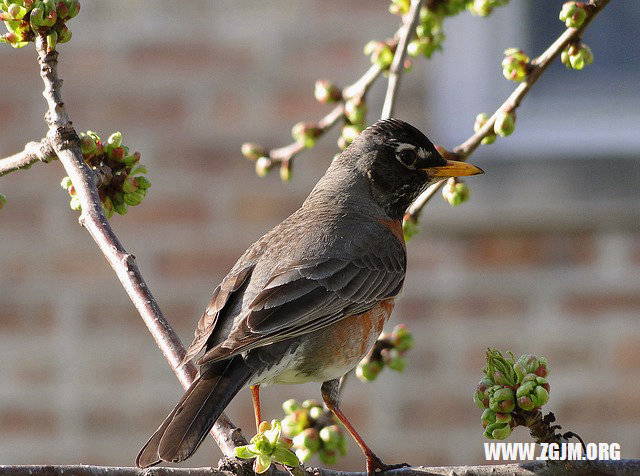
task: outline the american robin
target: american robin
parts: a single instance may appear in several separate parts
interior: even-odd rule
[[[418,129],[395,118],[377,122],[363,131],[343,153],[335,159],[300,208],[248,248],[214,292],[197,328],[183,361],[189,361],[204,350],[204,355],[196,362],[200,367],[199,375],[169,415],[140,451],[135,464],[143,469],[163,461],[178,462],[190,457],[202,442],[218,417],[240,389],[248,385],[252,391],[256,423],[261,422],[258,387],[267,383],[287,384],[320,381],[323,400],[352,435],[364,453],[368,473],[388,468],[368,447],[339,408],[339,379],[355,367],[376,341],[394,306],[394,299],[403,285],[406,267],[406,251],[402,229],[402,219],[407,207],[428,185],[443,178],[479,174],[483,171],[470,164],[445,160]]]

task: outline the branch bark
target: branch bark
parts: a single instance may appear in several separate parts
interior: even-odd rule
[[[403,71],[407,48],[410,39],[416,28],[424,0],[412,0],[410,8],[405,18],[403,27],[399,30],[398,37],[398,42],[392,63],[390,67],[387,89],[381,115],[381,119],[386,119],[392,117],[395,105],[397,92],[399,87],[401,75]]]
[[[44,138],[38,142],[34,141],[27,143],[22,151],[6,158],[0,159],[0,177],[15,171],[23,169],[28,169],[36,162],[42,162],[47,163],[57,158],[54,150],[48,138]]]
[[[495,465],[420,467],[404,467],[388,472],[396,476],[424,476],[431,475],[454,476],[511,476],[515,475],[530,476],[534,475],[547,476],[557,476],[583,474],[614,475],[640,475],[640,459],[627,459],[616,461],[541,461]],[[166,468],[162,467],[143,469],[124,467],[113,467],[78,465],[50,466],[0,466],[0,476],[22,476],[26,474],[34,476],[63,476],[69,474],[76,476],[234,476],[234,473],[209,467],[197,468]],[[310,476],[366,476],[366,472],[348,472],[315,468],[305,468],[305,473]],[[290,473],[279,470],[270,471],[270,476],[290,476]]]
[[[103,212],[96,184],[96,176],[84,161],[80,147],[79,137],[74,129],[65,109],[60,90],[62,82],[57,73],[57,61],[58,53],[55,51],[47,52],[46,36],[40,35],[36,39],[36,47],[41,76],[44,83],[44,96],[48,104],[48,110],[45,117],[48,127],[47,140],[67,172],[80,199],[82,210],[79,220],[80,224],[86,228],[112,267],[130,298],[183,387],[188,388],[196,374],[195,366],[191,364],[179,367],[185,351],[177,335],[162,314],[135,261],[135,257],[126,251],[110,226]],[[239,431],[224,414],[218,420],[212,431],[213,436],[225,455],[232,456],[235,446],[246,443]]]
[[[608,4],[610,0],[590,0],[589,5],[589,13],[583,24],[578,28],[568,28],[539,56],[531,62],[531,69],[523,82],[519,84],[511,94],[482,127],[464,142],[453,149],[453,158],[464,161],[471,155],[480,144],[483,138],[492,133],[497,116],[499,112],[513,110],[517,108],[530,89],[553,61],[560,54],[564,48],[574,41],[580,39],[584,31],[599,12]],[[422,210],[432,197],[444,184],[447,180],[442,180],[432,185],[412,203],[405,216],[405,220],[416,222]]]

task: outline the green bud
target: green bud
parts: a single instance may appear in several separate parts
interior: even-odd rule
[[[362,128],[353,124],[348,124],[343,126],[341,135],[344,140],[347,144],[351,144],[355,139],[361,132]]]
[[[4,194],[0,193],[0,209],[4,207],[4,206],[7,202],[7,198]]]
[[[292,414],[293,413],[298,410],[302,409],[302,407],[298,402],[296,399],[290,399],[282,403],[282,408],[286,415]]]
[[[341,92],[331,81],[324,79],[320,79],[316,81],[314,91],[314,95],[317,100],[322,103],[332,103],[338,101],[342,96]]]
[[[366,103],[360,98],[358,99],[352,99],[345,102],[345,115],[349,121],[353,124],[358,124],[363,122],[365,118],[367,111]]]
[[[38,2],[35,7],[31,10],[30,17],[30,22],[31,26],[35,31],[39,28],[44,26],[44,7],[41,2]]]
[[[476,117],[474,124],[474,132],[478,132],[486,123],[490,118],[489,114],[483,113],[479,113]],[[485,145],[492,144],[496,139],[496,135],[493,133],[486,135],[481,141],[481,144],[487,144]]]
[[[285,465],[291,467],[295,467],[301,463],[295,453],[289,450],[282,447],[276,447],[272,454],[271,458],[274,462]]]
[[[318,401],[314,399],[307,399],[302,402],[302,407],[306,409],[309,409],[313,407],[322,407],[322,404]]]
[[[68,18],[74,18],[79,12],[81,6],[78,0],[65,0],[67,4],[68,8]]]
[[[258,144],[254,143],[247,142],[242,144],[241,148],[241,152],[243,156],[250,160],[255,161],[262,157],[266,155],[266,152],[262,146]]]
[[[271,464],[271,460],[270,456],[267,456],[262,454],[258,454],[254,462],[253,467],[255,473],[260,474],[266,472],[269,468]]]
[[[54,50],[57,44],[58,34],[54,31],[50,31],[47,35],[46,40],[47,38],[47,52],[50,52]]]
[[[489,399],[486,393],[486,391],[494,385],[493,381],[488,377],[483,377],[477,385],[476,391],[473,396],[475,403],[481,408],[489,408]]]
[[[125,180],[122,185],[122,188],[123,192],[127,193],[131,193],[137,191],[139,187],[136,178],[130,176],[125,179]]]
[[[483,412],[481,416],[482,424],[483,428],[486,428],[490,424],[495,423],[496,419],[496,412],[488,408],[483,411]]]
[[[103,211],[107,219],[109,219],[113,216],[114,212],[114,209],[113,204],[111,199],[108,195],[102,202],[102,205]]]
[[[72,32],[65,26],[67,25],[56,25],[56,30],[58,34],[58,43],[65,43],[71,40],[72,36]]]
[[[234,451],[235,456],[242,459],[249,459],[254,458],[256,457],[256,453],[251,450],[250,447],[254,445],[243,445],[245,446],[240,446],[235,448]]]
[[[407,351],[413,347],[414,340],[413,336],[411,332],[406,325],[402,324],[398,324],[393,328],[391,335],[391,343],[398,351],[403,352]]]
[[[94,155],[97,151],[96,141],[92,136],[88,135],[82,135],[81,140],[81,148],[83,155],[85,159],[89,158]]]
[[[507,413],[511,411],[515,408],[515,399],[513,390],[511,388],[503,387],[499,385],[496,385],[487,390],[487,395],[489,398],[489,408],[496,412]]]
[[[272,162],[270,158],[266,157],[259,157],[255,164],[256,173],[259,177],[263,177],[267,175],[267,173],[271,170],[272,166]]]
[[[142,176],[138,176],[136,177],[138,188],[144,190],[145,190],[151,187],[151,183],[146,177]]]
[[[417,222],[410,218],[408,219],[405,217],[402,224],[403,235],[405,240],[408,241],[417,234],[419,230]]]
[[[499,423],[493,423],[488,425],[484,433],[487,438],[500,440],[505,439],[511,434],[512,430],[509,424]]]
[[[559,15],[559,19],[564,22],[567,27],[574,28],[579,28],[584,22],[587,16],[587,12],[585,6],[582,2],[578,2],[570,1],[572,2],[567,2],[563,5]]]
[[[523,51],[516,48],[510,48],[504,51],[506,56],[502,62],[503,74],[506,79],[512,80],[518,82],[522,81],[526,76],[528,72],[528,67],[531,59],[525,55]]]
[[[335,449],[322,449],[317,453],[322,463],[332,465],[337,463],[338,459],[338,451]]]
[[[295,453],[298,458],[300,461],[305,463],[311,460],[311,459],[315,453],[315,452],[307,448],[296,448]]]
[[[125,193],[124,196],[124,201],[127,205],[132,206],[136,206],[140,204],[144,198],[144,194],[142,190],[137,190],[137,191],[129,193]]]
[[[292,131],[292,136],[298,143],[302,145],[306,148],[310,148],[314,146],[317,138],[322,134],[322,130],[316,126],[309,123],[300,122],[293,126]]]
[[[442,190],[442,195],[445,200],[452,206],[457,206],[468,200],[470,195],[470,191],[468,187],[465,183],[458,179],[452,177],[448,179],[446,184]]]
[[[22,19],[27,12],[25,8],[21,6],[16,3],[13,3],[8,6],[7,13],[14,19]]]
[[[124,201],[124,196],[121,201],[119,201],[113,200],[113,207],[115,212],[121,215],[125,215],[127,212],[128,206]]]
[[[314,406],[308,409],[308,415],[312,420],[317,420],[322,417],[324,413],[324,409],[322,407],[318,406]]]
[[[58,1],[57,5],[56,6],[56,11],[58,18],[65,20],[68,16],[69,10],[68,6],[65,1]]]
[[[119,132],[113,132],[109,137],[107,141],[107,144],[115,148],[121,146],[122,144],[122,134]]]
[[[70,205],[71,209],[78,211],[82,210],[79,196],[77,195],[73,195],[70,201]]]
[[[397,15],[404,15],[408,13],[410,5],[410,0],[392,0],[389,9],[390,13]]]
[[[67,190],[72,186],[72,182],[70,178],[67,176],[65,176],[60,183],[61,187],[66,190]]]
[[[503,137],[507,136],[513,133],[515,129],[515,122],[516,120],[515,111],[499,111],[497,115],[496,120],[494,126],[494,132],[499,135]]]
[[[318,451],[320,444],[320,438],[317,430],[313,428],[307,428],[293,438],[293,443],[295,447],[307,449],[313,452]]]
[[[281,161],[280,172],[280,177],[283,182],[288,182],[291,180],[292,176],[291,161],[287,160],[282,162]]]
[[[375,380],[382,369],[383,364],[381,362],[377,361],[366,362],[362,361],[357,365],[355,372],[356,376],[363,382],[366,382]]]

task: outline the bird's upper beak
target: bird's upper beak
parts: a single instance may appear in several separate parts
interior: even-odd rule
[[[485,173],[482,169],[468,163],[459,161],[446,160],[445,165],[439,166],[435,166],[423,169],[426,172],[433,177],[444,178],[475,175]]]

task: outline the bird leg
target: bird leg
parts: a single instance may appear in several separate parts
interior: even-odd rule
[[[259,385],[250,386],[252,397],[254,413],[257,431],[259,431],[260,424],[262,420],[261,417],[261,408],[260,404]]]
[[[334,379],[323,383],[321,387],[321,393],[324,402],[327,406],[336,416],[342,423],[360,447],[365,455],[367,472],[369,475],[407,465],[385,465],[368,446],[348,420],[339,407],[339,395],[340,379]]]

